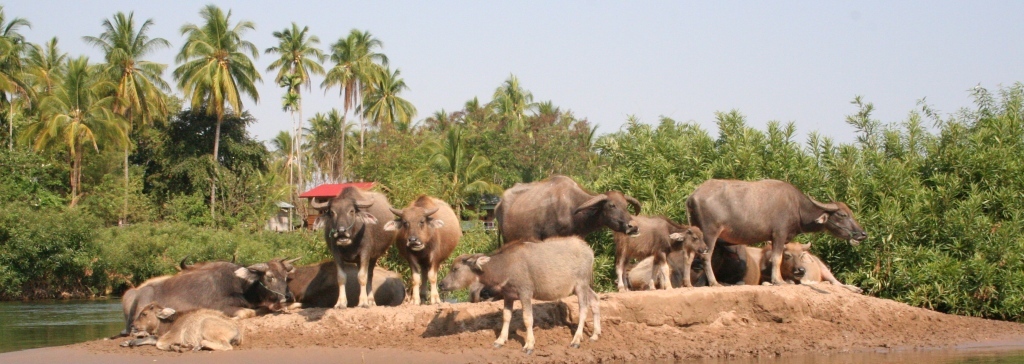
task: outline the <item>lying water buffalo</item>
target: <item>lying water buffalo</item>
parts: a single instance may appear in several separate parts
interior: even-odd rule
[[[562,237],[548,239],[541,242],[524,242],[506,245],[490,255],[478,254],[463,255],[456,258],[449,273],[439,285],[442,290],[449,291],[467,288],[476,283],[500,293],[504,298],[503,323],[501,333],[493,345],[500,348],[507,342],[513,306],[516,299],[521,301],[523,308],[523,318],[527,333],[523,350],[528,354],[533,353],[534,345],[532,299],[549,301],[563,298],[575,293],[578,298],[580,315],[579,323],[570,346],[579,348],[588,309],[593,308],[594,331],[590,339],[597,340],[601,331],[599,302],[590,285],[592,280],[594,253],[580,237]]]
[[[203,308],[220,311],[231,317],[245,318],[255,316],[256,312],[253,308],[271,303],[284,303],[287,299],[287,274],[295,268],[291,265],[294,260],[275,259],[264,263],[260,263],[245,267],[226,262],[213,262],[198,264],[175,275],[155,277],[128,291],[122,296],[122,305],[125,317],[126,327],[122,334],[127,335],[135,319],[142,308],[154,302],[169,307],[176,307],[183,312]]]
[[[204,349],[215,350],[232,350],[233,345],[240,345],[242,341],[242,334],[236,322],[219,311],[202,309],[179,313],[171,308],[166,308],[157,303],[151,303],[142,309],[132,328],[133,333],[146,336],[123,343],[122,346],[128,346],[155,345],[159,350],[184,352],[189,350],[196,351]]]
[[[412,276],[411,294],[413,303],[419,306],[422,282],[425,277],[429,282],[429,296],[430,304],[440,304],[441,300],[439,296],[437,284],[437,273],[441,264],[449,258],[462,236],[460,223],[451,207],[442,200],[424,195],[419,197],[407,207],[402,210],[392,208],[391,212],[398,216],[397,220],[388,221],[384,226],[384,230],[397,232],[396,246],[400,255],[409,263]]]
[[[637,228],[626,206],[632,205],[638,214],[641,207],[639,201],[616,191],[596,195],[584,190],[570,177],[555,175],[546,180],[526,184],[520,183],[505,191],[502,196],[502,201],[494,208],[499,230],[504,242],[531,241],[539,241],[550,237],[569,236],[584,236],[604,226],[614,231],[629,234],[637,234]]]
[[[781,267],[783,279],[790,283],[809,285],[816,284],[825,281],[835,285],[841,286],[855,293],[862,293],[863,291],[858,287],[851,285],[846,285],[837,280],[828,267],[816,256],[810,253],[811,243],[803,244],[791,242],[785,245]],[[765,247],[766,252],[772,250],[772,243]]]
[[[615,261],[616,281],[619,291],[627,291],[624,279],[624,269],[627,262],[632,259],[643,259],[649,257],[653,259],[652,263],[657,269],[653,270],[649,276],[649,289],[655,289],[655,281],[659,282],[662,289],[669,288],[670,273],[667,255],[674,252],[681,252],[684,258],[682,269],[684,273],[682,281],[686,286],[690,287],[690,267],[696,254],[705,255],[707,248],[703,240],[703,235],[697,227],[680,225],[664,217],[635,216],[634,221],[638,228],[638,234],[630,235],[614,232],[614,238],[616,249]]]
[[[653,274],[659,274],[659,271],[653,270],[654,266],[654,257],[649,257],[639,261],[634,265],[626,267],[625,280],[630,290],[636,291],[643,290],[653,290],[649,277]],[[684,287],[682,267],[685,258],[681,252],[674,252],[669,254],[667,260],[670,267],[670,272],[668,280],[672,288]],[[693,260],[691,265],[690,282],[692,287],[697,287],[706,286],[706,280],[703,274],[704,267],[703,260],[698,256]]]
[[[699,227],[710,250],[704,260],[710,261],[717,239],[734,244],[749,245],[767,241],[791,241],[797,234],[826,230],[840,238],[849,240],[855,245],[868,236],[854,218],[851,210],[842,202],[822,203],[809,198],[791,184],[776,180],[764,180],[751,182],[731,180],[708,180],[700,185],[686,201],[690,224]],[[783,245],[778,245],[771,251],[771,284],[784,284],[780,271]],[[705,273],[711,286],[719,285],[712,267],[706,267]]]
[[[316,264],[297,267],[289,277],[288,287],[289,293],[293,296],[295,304],[288,306],[292,308],[308,307],[334,307],[338,299],[338,277],[336,264],[332,261],[326,261]],[[371,284],[375,303],[381,306],[396,306],[401,305],[405,298],[405,287],[400,274],[375,266],[373,275],[374,279]],[[357,280],[347,280],[345,284],[346,294],[350,296],[358,296],[360,289]],[[346,263],[342,267],[348,277],[357,274],[357,267],[353,264]],[[350,301],[347,307],[355,307],[357,301]]]
[[[334,308],[345,308],[348,304],[347,292],[341,288],[348,278],[341,266],[345,263],[355,263],[358,268],[357,278],[360,286],[358,306],[367,308],[375,304],[372,289],[367,283],[373,281],[373,272],[379,258],[383,256],[394,241],[395,236],[394,232],[384,230],[380,221],[391,221],[396,217],[390,212],[391,206],[383,194],[358,189],[350,186],[342,190],[339,195],[326,202],[311,201],[312,207],[319,210],[324,218],[325,240],[336,264],[340,294]]]

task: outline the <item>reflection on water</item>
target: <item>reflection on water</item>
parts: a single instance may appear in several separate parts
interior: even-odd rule
[[[120,332],[123,328],[123,317],[119,300],[78,300],[71,301],[0,302],[0,352],[6,352],[39,347],[65,345],[111,336]]]
[[[691,361],[686,363],[715,364],[857,364],[863,363],[882,364],[1013,364],[1024,363],[1024,343],[1015,343],[1008,345],[1001,345],[994,347],[979,347],[961,348],[946,350],[903,351],[889,352],[868,352],[794,355],[775,358],[749,358],[728,360],[724,359],[710,359]]]

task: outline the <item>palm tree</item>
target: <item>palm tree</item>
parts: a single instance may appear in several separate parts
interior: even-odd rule
[[[22,54],[26,43],[19,31],[22,27],[31,27],[30,23],[25,19],[17,17],[12,19],[8,22],[2,6],[0,4],[0,106],[6,107],[6,113],[9,133],[8,138],[9,149],[13,151],[13,127],[16,102],[14,100],[16,95],[20,95],[20,98],[30,98],[34,96],[26,83],[22,67]]]
[[[268,66],[267,71],[279,70],[275,81],[280,84],[287,78],[292,78],[291,85],[286,92],[295,93],[296,107],[298,114],[298,124],[295,130],[301,130],[303,118],[300,89],[303,84],[310,90],[310,73],[322,76],[325,72],[321,64],[326,58],[321,50],[315,46],[321,42],[318,37],[311,35],[307,37],[309,27],[304,27],[300,30],[297,24],[293,22],[290,29],[274,32],[273,36],[279,40],[279,45],[265,50],[266,54],[277,54],[281,56]],[[300,190],[304,190],[304,183],[301,162],[299,168],[299,177],[298,186]],[[302,145],[302,133],[296,133],[297,140],[295,145]],[[303,159],[300,153],[298,160]]]
[[[344,116],[336,109],[332,109],[328,114],[318,113],[310,120],[310,135],[309,146],[313,163],[319,168],[324,179],[335,182],[342,182],[345,177],[345,140],[350,127],[347,123]]]
[[[385,70],[382,77],[372,83],[368,93],[365,94],[363,102],[363,116],[371,121],[373,125],[379,126],[384,125],[388,126],[401,123],[408,124],[416,113],[416,108],[408,101],[398,96],[402,91],[408,89],[403,79],[399,77],[400,71],[395,69],[394,73]]]
[[[515,128],[522,127],[526,111],[533,108],[533,94],[520,86],[518,78],[514,75],[511,75],[501,86],[497,88],[493,96],[492,104],[498,114],[508,117]]]
[[[99,37],[86,36],[82,38],[87,42],[105,51],[105,72],[117,83],[114,92],[113,111],[127,120],[130,134],[135,125],[143,126],[151,124],[154,118],[161,117],[167,114],[164,92],[171,90],[161,76],[167,65],[152,62],[142,59],[148,54],[161,48],[170,48],[170,43],[162,38],[150,38],[147,32],[153,24],[152,19],[147,19],[137,28],[133,11],[126,15],[122,12],[118,12],[110,19],[104,20],[102,24],[104,30]],[[126,223],[129,197],[129,156],[131,143],[126,143],[124,150],[124,176],[125,190],[122,214],[119,221],[119,225]]]
[[[434,145],[435,151],[430,160],[433,168],[442,175],[442,199],[448,201],[455,208],[457,216],[461,216],[461,211],[469,195],[486,193],[497,194],[502,193],[502,187],[486,180],[491,163],[485,156],[474,154],[468,157],[464,137],[464,128],[456,127],[448,130],[443,143]]]
[[[343,98],[343,110],[346,115],[350,109],[359,107],[358,103],[361,99],[360,95],[365,94],[369,86],[384,73],[384,69],[388,64],[388,59],[383,53],[377,53],[376,49],[383,47],[383,43],[374,37],[367,31],[361,31],[353,29],[347,37],[339,39],[331,48],[332,52],[330,59],[336,64],[327,73],[321,87],[327,90],[335,86],[340,87],[340,93]],[[360,117],[360,153],[363,149],[365,129],[364,121]],[[355,114],[359,114],[358,109]]]
[[[114,84],[101,75],[101,70],[97,67],[89,65],[87,57],[81,57],[67,61],[67,72],[52,94],[40,102],[41,118],[27,127],[25,137],[36,151],[66,148],[70,156],[71,170],[70,180],[71,190],[71,207],[75,206],[81,194],[81,177],[83,156],[89,143],[97,152],[99,143],[109,141],[116,147],[127,143],[127,122],[118,115],[112,112],[113,97],[111,91]]]
[[[26,72],[38,97],[40,98],[50,95],[62,76],[68,57],[67,53],[61,52],[58,47],[58,39],[55,37],[42,46],[35,44],[31,44],[26,57]]]
[[[179,87],[190,102],[193,109],[199,109],[205,106],[208,113],[217,117],[213,153],[214,176],[219,165],[219,149],[221,125],[227,106],[236,114],[241,114],[242,108],[241,94],[247,94],[255,102],[260,101],[255,82],[262,80],[252,61],[258,57],[258,51],[254,44],[241,38],[246,31],[255,29],[254,23],[243,20],[232,26],[230,20],[231,12],[225,13],[218,7],[211,4],[201,9],[200,14],[204,21],[202,25],[186,24],[179,31],[188,38],[175,59],[180,65],[173,73]],[[216,179],[211,177],[211,191],[210,200],[211,216],[215,216],[216,188]]]

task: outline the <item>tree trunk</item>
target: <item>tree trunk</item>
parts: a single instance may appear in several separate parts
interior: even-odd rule
[[[217,176],[219,169],[219,146],[221,126],[223,117],[223,112],[217,114],[217,120],[215,132],[215,137],[213,155],[213,162],[214,172],[211,178],[211,192],[210,197],[211,219],[215,220],[216,186]]]
[[[82,165],[82,152],[80,149],[72,158],[72,175],[71,179],[72,197],[69,207],[72,208],[76,206],[79,200],[80,194],[81,173]]]
[[[302,144],[303,143],[302,132],[304,121],[302,111],[302,103],[301,96],[297,102],[298,106],[298,117],[296,133],[297,142],[295,147],[298,152],[298,188],[298,192],[303,192],[305,189],[303,169]],[[306,212],[304,206],[300,207],[297,200],[297,195],[296,198],[292,205],[296,207],[293,211],[298,210],[301,216],[305,216]]]
[[[337,179],[339,183],[347,181],[346,176],[346,166],[347,166],[345,158],[345,143],[347,138],[346,127],[346,122],[342,118],[341,133],[341,165],[340,172]]]
[[[8,113],[9,135],[9,151],[13,151],[13,138],[14,140],[13,131],[13,113],[14,107],[12,102],[9,109]]]
[[[360,157],[363,153],[364,145],[364,138],[365,128],[364,121],[362,117],[359,117],[360,125]]]
[[[129,201],[130,186],[129,173],[129,145],[126,144],[124,154],[124,179],[125,185],[122,214],[119,220],[118,225],[123,227],[123,226],[127,225],[128,205]]]

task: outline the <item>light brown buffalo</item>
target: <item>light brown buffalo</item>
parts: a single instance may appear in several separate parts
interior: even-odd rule
[[[429,281],[429,304],[441,304],[437,283],[437,274],[441,264],[449,258],[462,236],[460,221],[450,206],[442,200],[428,196],[422,195],[407,207],[401,210],[392,208],[391,212],[399,217],[384,224],[384,230],[396,232],[396,246],[400,255],[409,263],[412,275],[411,295],[413,304],[419,305],[421,301],[421,289],[424,278]]]
[[[710,261],[718,239],[732,244],[749,245],[767,241],[791,241],[797,234],[825,230],[840,238],[849,240],[855,245],[868,236],[854,218],[851,209],[841,202],[824,203],[813,200],[789,183],[776,180],[764,180],[751,182],[732,180],[708,180],[699,186],[686,201],[690,224],[699,227],[710,250],[704,260]],[[778,245],[771,253],[771,268],[770,283],[775,284],[785,284],[780,272],[783,245]],[[719,286],[713,267],[707,267],[705,272],[710,286]]]
[[[615,261],[616,281],[619,291],[627,291],[624,276],[624,269],[627,262],[633,259],[644,259],[649,257],[653,259],[652,263],[655,268],[647,277],[649,289],[654,289],[657,285],[666,290],[670,286],[669,279],[671,275],[667,257],[670,253],[680,252],[684,258],[682,270],[684,276],[682,281],[685,286],[690,286],[690,267],[696,254],[705,254],[707,248],[703,240],[703,235],[699,229],[695,227],[677,224],[664,217],[635,216],[634,220],[639,232],[634,235],[615,232],[614,237],[616,249]]]
[[[823,262],[820,258],[810,253],[811,243],[803,244],[792,242],[785,244],[781,267],[783,278],[789,283],[812,285],[825,281],[835,285],[841,286],[855,293],[863,293],[862,289],[856,286],[844,284],[837,280],[830,270]],[[766,252],[772,250],[772,244],[768,244],[765,248]],[[765,259],[762,264],[767,265],[767,259]]]
[[[523,307],[523,318],[527,333],[523,350],[528,354],[532,353],[534,346],[532,299],[549,301],[560,299],[575,293],[578,298],[580,316],[578,325],[570,346],[579,348],[588,310],[593,309],[594,331],[590,339],[597,340],[601,331],[599,301],[591,287],[594,255],[593,251],[580,237],[548,238],[541,242],[523,242],[506,245],[490,255],[478,254],[467,254],[456,258],[449,273],[440,284],[441,290],[450,291],[468,288],[475,283],[500,293],[504,299],[503,324],[501,332],[493,346],[500,347],[507,342],[514,301],[519,299]]]
[[[144,337],[125,342],[121,346],[128,346],[155,345],[159,350],[181,352],[190,350],[195,351],[204,349],[215,350],[232,350],[234,345],[240,345],[242,341],[242,334],[236,322],[218,311],[203,309],[184,312],[180,313],[171,308],[166,308],[157,303],[151,303],[142,309],[137,320],[133,324],[132,329],[134,335],[140,335]]]

